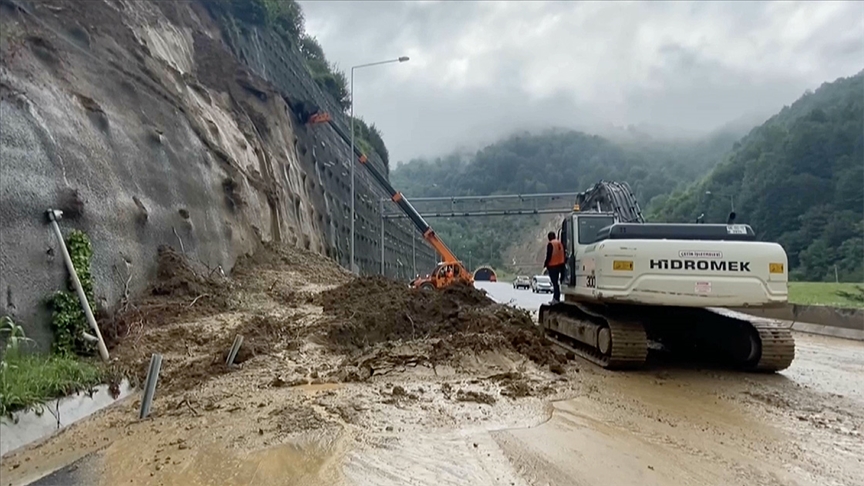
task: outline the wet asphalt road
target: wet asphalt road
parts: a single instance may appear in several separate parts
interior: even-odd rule
[[[864,373],[864,342],[847,340],[803,333],[795,333],[796,347],[796,358],[791,367],[780,373],[785,377],[791,380],[799,386],[811,388],[827,394],[840,395],[858,400],[864,410],[864,386],[859,385]],[[503,282],[475,282],[476,286],[486,291],[493,300],[502,303],[508,303],[535,313],[539,310],[540,305],[549,302],[552,297],[548,294],[535,294],[528,290],[517,290],[512,288],[512,284]]]
[[[537,312],[541,304],[548,303],[552,298],[552,294],[546,293],[534,293],[530,290],[518,289],[514,289],[511,283],[503,282],[495,282],[477,281],[475,286],[486,291],[493,300],[500,303],[510,304],[527,310]]]
[[[420,486],[465,485],[465,478],[485,471],[488,478],[471,484],[560,485],[610,486],[619,485],[864,486],[864,388],[860,385],[864,370],[864,343],[796,333],[796,358],[790,368],[774,375],[659,365],[635,372],[610,372],[577,360],[576,372],[569,375],[579,391],[573,398],[552,403],[549,418],[535,420],[536,425],[475,430],[431,431],[422,437],[400,442],[400,447],[366,450],[351,465],[375,465],[374,472],[363,468],[365,480],[355,477],[345,484],[405,484],[406,471],[414,471],[412,484]],[[101,454],[95,453],[33,484],[39,486],[96,484]],[[477,282],[495,300],[534,312],[552,296],[513,289],[510,283]],[[447,481],[442,472],[459,465],[461,474]]]
[[[583,362],[581,380],[588,394],[554,404],[553,419],[541,426],[529,429],[493,432],[500,447],[508,453],[509,462],[525,471],[531,484],[574,484],[595,485],[622,484],[755,485],[864,485],[864,342],[795,332],[796,358],[788,369],[772,374],[755,374],[678,365],[653,364],[637,372],[609,372]],[[508,283],[477,282],[477,286],[486,290],[494,300],[536,312],[550,297],[512,288]]]

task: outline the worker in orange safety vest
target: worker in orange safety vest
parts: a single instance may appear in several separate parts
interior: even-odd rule
[[[560,302],[560,282],[565,270],[566,259],[564,246],[557,238],[555,232],[549,232],[547,236],[549,241],[547,245],[546,255],[544,265],[552,282],[553,288],[553,303]]]

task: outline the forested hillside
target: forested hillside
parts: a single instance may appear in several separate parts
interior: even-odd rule
[[[824,84],[814,92],[809,92],[736,143],[732,153],[702,181],[669,197],[657,200],[652,212],[653,219],[664,221],[692,221],[703,212],[707,221],[724,221],[733,204],[739,221],[751,224],[761,239],[779,241],[788,253],[792,278],[811,281],[833,281],[836,275],[842,281],[864,281],[864,71],[854,76]]]
[[[582,191],[602,178],[628,181],[645,207],[654,198],[684,187],[706,174],[742,134],[728,132],[718,133],[701,141],[685,143],[647,141],[624,143],[614,143],[601,137],[573,131],[558,130],[534,134],[519,134],[487,147],[470,157],[456,155],[432,160],[416,160],[401,165],[391,172],[392,183],[409,197],[430,196],[510,194]],[[500,267],[502,250],[523,237],[524,232],[538,231],[539,218],[528,216],[437,219],[429,221],[457,254],[467,262],[470,254],[473,263],[488,263]]]
[[[864,77],[864,72],[822,85],[745,135],[732,132],[718,133],[699,142],[682,143],[639,141],[616,143],[595,135],[563,130],[513,136],[467,157],[463,155],[415,161],[400,166],[390,174],[393,183],[410,197],[580,191],[602,178],[629,182],[651,221],[689,222],[704,213],[706,221],[723,222],[734,207],[739,221],[751,224],[761,239],[779,241],[788,251],[792,278],[800,280],[833,280],[864,281]],[[538,217],[500,217],[437,219],[429,221],[462,259],[502,266],[501,252],[529,232],[537,232]]]

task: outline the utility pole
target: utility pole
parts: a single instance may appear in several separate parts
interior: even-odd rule
[[[356,217],[355,210],[355,168],[356,164],[354,148],[355,146],[355,127],[354,108],[355,104],[354,81],[354,71],[361,68],[392,63],[401,63],[409,60],[408,56],[401,56],[400,58],[358,65],[351,67],[350,82],[350,99],[351,103],[350,118],[350,176],[351,180],[350,187],[351,210],[350,231],[350,265],[352,273],[358,274],[360,272],[355,267],[355,221]]]
[[[385,255],[385,230],[384,226],[385,222],[384,215],[384,201],[383,199],[379,201],[379,208],[381,216],[380,243],[381,251],[380,273],[383,277],[385,274],[385,265],[384,261]]]

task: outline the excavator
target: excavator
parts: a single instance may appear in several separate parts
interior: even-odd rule
[[[561,288],[562,301],[541,305],[539,311],[539,326],[546,337],[560,346],[601,367],[609,369],[631,369],[643,367],[651,349],[748,371],[775,372],[789,367],[795,356],[795,344],[790,329],[733,316],[723,308],[755,308],[781,306],[788,301],[788,260],[784,250],[778,243],[757,241],[753,229],[747,224],[734,224],[734,211],[725,224],[670,224],[646,223],[629,184],[612,181],[601,181],[577,196],[572,212],[563,220],[558,235],[565,247],[566,259]]]
[[[473,285],[474,280],[473,275],[462,263],[442,240],[402,193],[398,191],[390,184],[389,180],[374,167],[360,148],[355,145],[354,152],[358,162],[365,168],[391,199],[406,215],[428,244],[443,258],[430,273],[424,276],[417,276],[409,283],[410,287],[425,290],[441,289],[458,282]],[[314,105],[301,101],[290,105],[292,109],[297,116],[301,123],[312,125],[328,123],[346,144],[350,144],[350,138],[338,124],[334,123],[329,113],[324,112]]]

